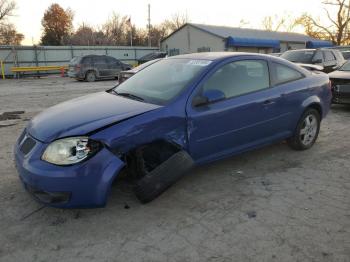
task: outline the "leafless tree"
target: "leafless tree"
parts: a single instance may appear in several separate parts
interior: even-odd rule
[[[9,18],[14,15],[14,14],[16,7],[16,2],[12,0],[0,0],[0,45],[20,45],[22,40],[24,39],[24,35],[17,32],[16,28],[13,24],[9,22]]]
[[[127,45],[128,43],[127,39],[128,29],[129,26],[127,24],[128,17],[126,16],[122,16],[114,12],[113,13],[112,15],[102,27],[103,32],[107,38],[110,44],[119,45]]]
[[[160,31],[164,31],[164,37],[175,31],[181,27],[185,24],[189,22],[189,19],[187,14],[179,13],[174,13],[176,14],[172,14],[170,19],[167,19],[162,23],[160,25],[156,26]]]
[[[0,26],[0,45],[20,45],[22,40],[24,39],[24,35],[17,32],[17,31],[14,25],[12,24],[3,24],[1,25]]]
[[[349,5],[348,0],[328,0],[323,2],[325,6],[325,15],[328,21],[325,24],[325,19],[320,20],[319,18],[317,19],[308,14],[303,14],[298,20],[298,24],[304,26],[306,33],[311,36],[329,40],[338,45],[348,43],[350,38],[348,33],[348,29],[350,20]],[[336,14],[335,16],[331,14],[331,8],[336,8]]]
[[[16,2],[11,0],[0,0],[0,23],[2,23],[9,17],[14,15],[14,12],[16,8]]]
[[[117,13],[113,12],[106,22],[100,28],[84,24],[80,25],[76,31],[72,33],[68,42],[73,45],[130,45],[132,41],[134,46],[146,46],[148,43],[148,30],[145,28],[139,28],[132,24],[131,19],[127,16],[123,16]],[[159,46],[160,40],[164,38],[169,34],[178,29],[189,21],[188,16],[180,13],[176,13],[171,16],[171,18],[165,20],[162,23],[151,26],[150,34],[151,36],[151,46]]]
[[[270,31],[280,31],[291,32],[296,26],[297,25],[296,20],[289,15],[287,14],[286,14],[281,17],[277,15],[273,16],[266,16],[262,21],[262,25],[263,29]]]

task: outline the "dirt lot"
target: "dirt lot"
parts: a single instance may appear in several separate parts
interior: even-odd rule
[[[322,126],[318,142],[311,150],[303,152],[292,151],[283,143],[197,168],[155,201],[146,205],[140,204],[133,195],[129,186],[123,183],[115,184],[106,209],[63,210],[43,207],[31,199],[21,186],[13,163],[12,146],[29,119],[40,111],[59,102],[85,94],[105,89],[113,85],[114,81],[103,81],[95,83],[76,82],[70,79],[48,78],[46,79],[0,80],[0,112],[25,111],[11,114],[10,120],[0,120],[0,261],[211,261],[350,261],[350,107],[334,106]]]

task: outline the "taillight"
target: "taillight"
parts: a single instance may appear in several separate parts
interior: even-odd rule
[[[328,87],[330,89],[332,89],[332,84],[331,80],[329,80]]]

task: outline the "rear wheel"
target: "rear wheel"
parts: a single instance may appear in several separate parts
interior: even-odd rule
[[[85,80],[89,82],[93,82],[97,79],[96,78],[95,72],[91,71],[87,72],[85,79]]]
[[[305,150],[311,148],[315,142],[318,136],[320,127],[320,123],[321,119],[318,111],[312,108],[306,110],[302,116],[299,121],[294,136],[287,140],[290,147],[296,150]]]

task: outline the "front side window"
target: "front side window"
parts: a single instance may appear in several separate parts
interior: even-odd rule
[[[116,58],[110,57],[106,57],[107,62],[109,66],[114,67],[118,66],[119,64],[118,60],[114,59]]]
[[[208,90],[219,90],[224,93],[225,97],[228,98],[245,94],[268,88],[270,86],[269,73],[267,62],[262,60],[243,60],[230,63],[223,66],[214,73],[204,84],[202,88],[204,92]]]
[[[165,104],[174,98],[203,70],[213,61],[207,60],[184,59],[176,58],[174,59],[163,59],[145,68],[126,81],[122,83],[114,89],[115,93],[131,97],[133,96],[138,98],[143,101],[161,105]]]
[[[298,80],[304,77],[301,73],[296,70],[284,65],[276,63],[272,63],[273,67],[272,70],[274,77],[274,79],[273,84],[276,85]]]
[[[107,63],[112,64],[114,64],[118,62],[119,61],[112,57],[106,57],[107,61]]]

